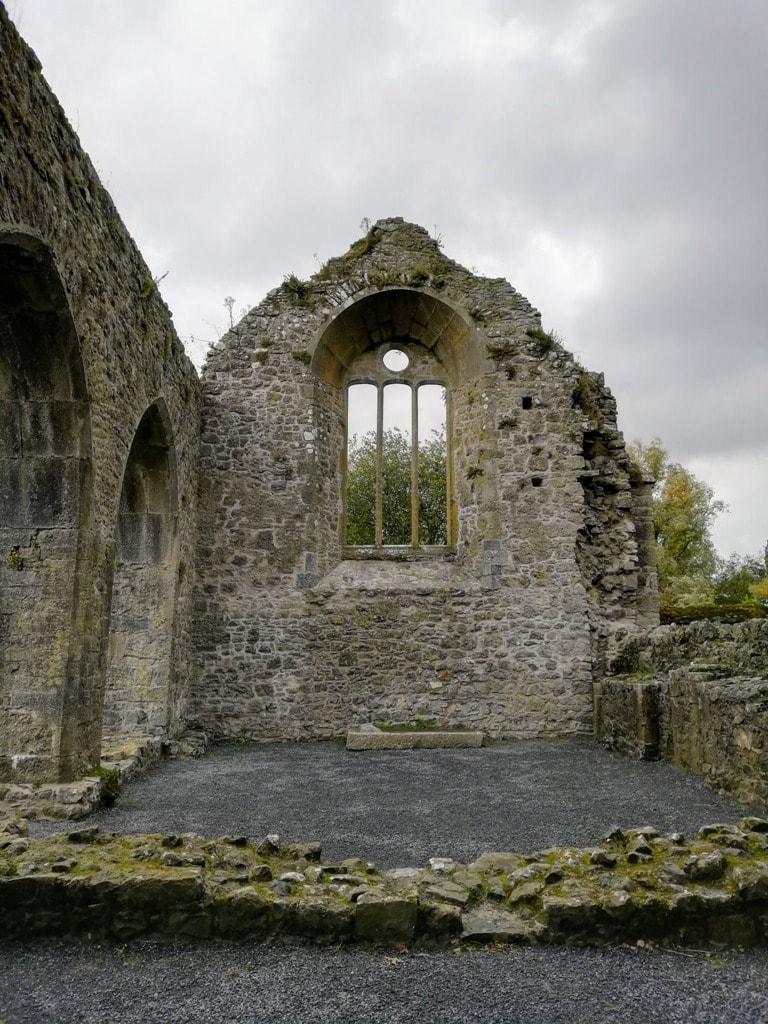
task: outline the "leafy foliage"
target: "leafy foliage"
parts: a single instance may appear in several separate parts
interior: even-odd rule
[[[657,546],[657,562],[661,603],[676,606],[710,603],[712,599],[712,581],[717,565],[717,557],[711,537],[711,527],[717,515],[726,509],[725,504],[715,498],[712,488],[678,463],[671,462],[659,439],[655,438],[649,445],[638,442],[629,446],[629,455],[647,477],[655,479],[652,514]]]
[[[716,499],[711,488],[679,464],[671,462],[659,439],[655,438],[649,445],[635,443],[627,449],[642,476],[657,480],[653,498],[653,520],[657,544],[657,556],[662,622],[688,622],[694,619],[715,618],[721,621],[738,621],[763,614],[768,602],[768,547],[758,556],[731,555],[727,558],[718,557],[711,539],[710,528],[716,516],[726,509],[724,503]]]
[[[398,427],[384,431],[382,442],[381,462],[382,480],[382,540],[384,545],[411,545],[411,441]],[[346,543],[350,545],[373,545],[375,541],[375,520],[377,451],[375,431],[371,431],[358,438],[356,434],[349,440],[347,467],[346,518]],[[446,442],[443,432],[433,431],[431,439],[419,446],[418,459],[419,519],[419,543],[423,545],[442,545],[447,543],[446,462]]]
[[[718,605],[734,605],[764,604],[768,598],[768,545],[761,556],[740,556],[733,553],[729,558],[720,560],[714,577],[714,602]]]
[[[662,624],[675,624],[684,625],[693,622],[707,619],[719,622],[733,623],[742,622],[749,619],[763,617],[764,613],[763,608],[758,604],[709,604],[700,605],[690,604],[680,607],[662,607],[660,619]]]

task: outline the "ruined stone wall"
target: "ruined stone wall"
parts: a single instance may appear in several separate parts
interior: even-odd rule
[[[0,9],[0,435],[0,779],[68,779],[99,759],[118,509],[128,458],[141,421],[149,409],[160,428],[146,443],[166,451],[173,506],[167,509],[174,539],[172,612],[166,631],[174,650],[173,678],[168,682],[163,729],[177,731],[185,715],[199,418],[199,385],[148,270],[43,77],[39,63]],[[142,646],[140,627],[129,637],[132,648]]]
[[[599,681],[596,688],[596,735],[602,742],[633,757],[662,758],[702,774],[710,785],[741,800],[768,805],[768,620],[752,620],[731,625],[703,621],[684,626],[665,626],[627,641],[611,664],[615,673]]]
[[[200,435],[200,388],[148,271],[28,50],[0,6],[0,664],[0,780],[68,780],[96,762],[104,730],[111,745],[176,734],[190,717],[217,736],[299,737],[337,735],[353,720],[422,718],[476,726],[495,735],[532,735],[589,730],[593,671],[611,656],[617,640],[655,619],[655,590],[641,492],[631,478],[612,398],[599,375],[586,372],[541,325],[540,315],[506,281],[478,278],[446,257],[424,230],[397,219],[383,221],[306,283],[291,276],[234,328],[208,360]],[[448,543],[428,549],[349,550],[343,537],[348,382],[395,344],[436,375],[448,392]],[[199,531],[195,534],[198,467],[201,471]],[[196,670],[193,690],[188,689],[192,651]]]
[[[425,719],[470,725],[497,735],[531,735],[585,731],[591,727],[592,662],[609,650],[613,637],[637,626],[640,569],[628,465],[612,399],[598,376],[586,373],[541,326],[540,315],[505,281],[478,278],[447,258],[424,230],[396,219],[380,222],[343,257],[332,260],[308,283],[290,277],[228,334],[209,358],[204,377],[197,627],[200,668],[195,719],[219,736],[302,737],[340,734],[351,721]],[[345,387],[360,359],[396,344],[416,357],[422,345],[441,363],[447,381],[451,461],[450,544],[443,551],[378,551],[372,558],[344,548]]]

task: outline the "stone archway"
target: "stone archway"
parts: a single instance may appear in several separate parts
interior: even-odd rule
[[[88,662],[94,649],[86,619],[87,560],[94,547],[90,542],[92,503],[90,408],[79,342],[62,283],[50,252],[35,238],[22,234],[0,236],[0,780],[37,781],[68,780],[90,760],[92,753],[81,740],[87,732],[90,702],[81,682],[96,675]]]
[[[382,386],[380,357],[388,348],[399,347],[411,354],[421,368],[419,380],[442,383],[446,390],[446,435],[448,439],[447,536],[453,546],[461,537],[460,508],[453,479],[455,467],[464,474],[475,442],[464,427],[476,418],[471,407],[475,400],[474,387],[484,371],[486,354],[472,320],[464,308],[422,288],[390,287],[355,294],[323,327],[313,351],[311,368],[319,386],[316,393],[318,408],[344,422],[349,435],[349,406],[346,397],[350,381],[368,381]],[[340,448],[331,452],[329,463],[346,467],[347,453],[344,439],[331,434]],[[347,545],[343,554],[348,558],[352,551]]]
[[[166,734],[173,674],[173,629],[178,557],[176,537],[177,496],[175,459],[164,402],[158,400],[144,414],[135,433],[125,469],[117,519],[115,558],[103,720],[103,747],[116,747],[128,741]]]

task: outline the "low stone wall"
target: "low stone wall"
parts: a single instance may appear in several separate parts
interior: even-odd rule
[[[115,748],[105,748],[99,769],[83,778],[67,783],[14,783],[0,782],[0,819],[18,816],[29,819],[47,818],[73,821],[84,818],[99,808],[102,803],[113,801],[124,783],[163,757],[198,757],[208,746],[208,736],[201,732],[188,732],[177,739],[161,741],[159,737],[150,737],[126,742]]]
[[[599,741],[630,756],[646,759],[662,758],[702,774],[710,786],[743,801],[768,806],[768,620],[754,620],[728,626],[699,621],[688,626],[664,626],[627,642],[611,666],[617,674],[602,679],[595,685],[595,732]]]
[[[620,646],[609,667],[610,674],[631,674],[662,675],[675,668],[688,666],[700,672],[708,671],[730,676],[768,674],[768,619],[752,619],[744,622],[729,624],[703,620],[686,625],[664,625],[631,637]]]
[[[456,942],[601,945],[640,940],[699,945],[708,942],[741,946],[768,943],[768,821],[749,817],[734,825],[707,825],[691,841],[679,834],[662,837],[651,827],[609,833],[598,847],[587,849],[550,849],[535,854],[487,853],[468,866],[434,857],[426,869],[408,868],[379,872],[373,865],[356,859],[323,863],[320,843],[285,845],[274,835],[257,842],[233,836],[209,840],[195,835],[116,835],[89,828],[40,840],[29,839],[23,822],[0,822],[0,939],[52,936],[106,938],[120,942],[147,936],[258,941],[278,939],[333,943],[361,942],[382,945],[444,945]]]

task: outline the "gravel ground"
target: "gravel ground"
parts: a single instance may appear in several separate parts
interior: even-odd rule
[[[383,868],[426,864],[430,856],[449,856],[466,863],[487,850],[520,850],[527,853],[554,845],[592,845],[612,826],[653,825],[661,831],[680,831],[691,836],[701,825],[715,821],[733,821],[752,809],[709,791],[699,777],[661,762],[635,762],[607,751],[587,738],[550,741],[538,740],[500,743],[481,749],[350,752],[336,742],[216,746],[202,758],[162,762],[124,788],[115,806],[91,816],[88,822],[116,832],[190,831],[209,836],[237,833],[259,838],[274,831],[286,842],[321,840],[327,860],[359,855]],[[32,825],[33,835],[61,831],[61,821]]]
[[[758,1024],[768,1021],[768,951],[710,953],[661,950],[517,949],[498,951],[387,953],[356,948],[334,949],[215,945],[178,947],[139,943],[119,948],[42,942],[31,945],[0,945],[0,1018],[7,1024],[264,1024],[275,1021],[290,1024],[361,1024],[405,1022],[423,1024],[574,1024],[579,1021],[591,1024]]]
[[[529,949],[396,953],[357,949],[137,943],[124,947],[39,942],[0,945],[0,1024],[164,1024],[236,1022],[480,1022],[663,1022],[667,1024],[768,1023],[768,950],[722,952],[625,948],[606,950]],[[607,752],[591,740],[505,742],[479,750],[349,752],[333,743],[220,746],[201,759],[162,763],[124,788],[116,805],[91,817],[89,822],[114,831],[195,831],[206,835],[279,833],[285,841],[322,840],[327,859],[359,855],[383,867],[424,864],[429,856],[442,855],[466,861],[489,849],[535,850],[551,845],[591,845],[612,825],[655,825],[659,830],[692,833],[703,824],[755,811],[706,789],[699,778],[664,764],[633,762]],[[33,834],[62,830],[62,823],[37,823]]]

